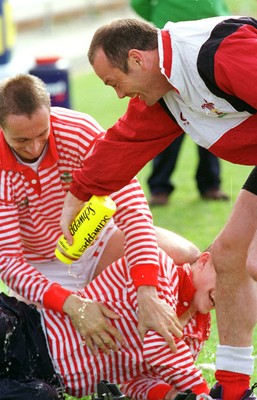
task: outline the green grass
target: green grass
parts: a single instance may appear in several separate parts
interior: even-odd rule
[[[239,166],[221,160],[222,176],[222,187],[230,196],[230,202],[210,202],[200,199],[196,188],[194,176],[198,157],[195,144],[188,137],[184,142],[177,167],[173,177],[173,182],[176,186],[176,190],[171,196],[169,206],[151,208],[155,224],[174,231],[193,241],[201,250],[205,249],[213,240],[223,227],[227,220],[239,191],[241,187],[252,168],[251,167]],[[72,104],[75,109],[86,112],[96,118],[103,127],[107,128],[114,124],[119,117],[125,112],[128,100],[119,100],[113,89],[107,87],[92,73],[72,76]],[[215,315],[213,311],[212,316],[213,322],[211,336],[200,355],[198,364],[213,364],[215,360],[215,354],[218,338]],[[151,162],[137,175],[148,198],[149,195],[147,181],[151,167]],[[215,382],[213,370],[203,369],[204,376],[211,385]],[[257,381],[257,372],[256,367],[252,382]],[[256,344],[257,333],[254,340]]]

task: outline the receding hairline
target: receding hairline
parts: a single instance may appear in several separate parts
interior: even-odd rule
[[[146,44],[146,50],[157,48],[157,28],[151,24],[145,21],[140,20],[133,18],[124,18],[120,19],[117,19],[99,27],[95,32],[92,38],[87,55],[89,61],[91,65],[94,65],[95,57],[99,49],[102,49],[108,59],[114,59],[114,56],[112,57],[109,56],[109,50],[112,46],[112,40],[117,44],[117,38],[121,43],[124,38],[125,34],[131,32],[138,33],[137,38],[131,38],[129,35],[124,42],[124,47],[129,46],[129,43],[135,42],[135,46],[131,46],[130,48],[135,48],[139,50],[144,50],[144,46],[140,42],[140,37],[139,33],[149,34],[152,35],[156,35],[156,40],[154,44],[149,49],[149,45]]]

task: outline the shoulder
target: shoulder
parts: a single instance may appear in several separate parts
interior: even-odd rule
[[[94,132],[97,134],[104,131],[100,124],[91,116],[85,113],[69,109],[58,107],[52,107],[50,116],[51,122],[53,127],[58,128],[63,128],[67,127],[67,129],[72,128],[77,130],[81,129],[90,132]]]

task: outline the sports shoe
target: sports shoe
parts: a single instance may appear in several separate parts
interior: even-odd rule
[[[196,396],[195,394],[190,391],[192,390],[186,390],[185,392],[181,392],[177,393],[176,398],[175,396],[174,400],[196,400]]]
[[[210,392],[210,398],[217,400],[222,400],[222,396],[223,390],[222,385],[219,385],[217,382],[213,387]],[[257,388],[257,383],[255,383],[252,387],[247,390],[244,395],[240,400],[257,400],[257,398],[253,392],[254,389]]]
[[[103,380],[97,384],[97,398],[93,393],[91,396],[91,400],[125,400],[126,397],[120,391],[117,385],[109,382],[107,380]]]
[[[187,392],[179,392],[174,399],[175,400],[212,400],[214,399],[206,394],[197,395],[191,392],[193,391],[190,390],[185,391]]]

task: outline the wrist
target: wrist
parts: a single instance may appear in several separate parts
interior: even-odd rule
[[[159,266],[154,264],[139,264],[141,265],[136,265],[132,267],[131,271],[131,275],[134,285],[137,289],[141,286],[153,286],[157,287],[158,285],[158,276]]]
[[[152,297],[156,297],[157,295],[157,288],[154,286],[142,285],[137,288],[137,296],[140,297],[146,297],[144,296]]]
[[[79,200],[83,201],[84,202],[88,201],[92,195],[92,194],[87,193],[83,193],[82,189],[80,185],[74,181],[70,184],[69,191],[69,192]]]
[[[85,309],[88,304],[94,302],[90,299],[87,299],[80,297],[75,294],[71,294],[71,295],[67,297],[63,305],[63,312],[68,315],[72,315],[74,313],[79,312],[82,314],[84,313]]]
[[[43,303],[44,307],[51,309],[58,312],[63,312],[63,307],[64,303],[68,297],[72,294],[72,291],[68,290],[64,288],[60,285],[56,283],[55,283],[50,286],[50,287],[45,293],[43,299]]]

